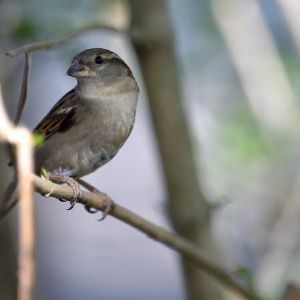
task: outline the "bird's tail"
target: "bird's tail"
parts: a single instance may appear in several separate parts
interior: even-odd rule
[[[17,193],[17,178],[15,177],[9,185],[3,194],[0,199],[0,221],[7,215],[10,210],[14,207],[18,200]]]

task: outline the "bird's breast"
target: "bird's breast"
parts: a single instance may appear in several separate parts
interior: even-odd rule
[[[109,161],[113,158],[125,142],[132,130],[135,118],[137,96],[132,95],[129,97],[125,95],[121,97],[106,99],[102,101],[94,100],[84,102],[77,108],[75,121],[71,128],[63,132],[52,135],[45,143],[42,147],[36,150],[36,168],[38,172],[43,165],[49,172],[55,172],[62,169],[70,171],[71,176],[80,177],[89,174]]]
[[[95,110],[95,108],[91,114],[90,119],[86,124],[89,129],[88,131],[88,137],[83,137],[87,143],[78,154],[80,163],[81,164],[80,168],[83,173],[89,173],[100,167],[109,161],[114,157],[125,142],[130,134],[132,130],[135,119],[136,103],[132,104],[133,100],[127,102],[126,99],[120,99],[125,101],[116,101],[100,103],[101,107]]]

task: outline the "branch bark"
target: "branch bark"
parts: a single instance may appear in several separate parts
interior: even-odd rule
[[[233,277],[231,274],[223,270],[213,263],[208,260],[199,248],[195,246],[188,241],[168,231],[161,227],[156,225],[123,207],[115,203],[109,214],[144,233],[153,239],[164,244],[165,245],[181,254],[198,268],[206,272],[241,295],[248,299],[254,300],[260,300],[259,296],[250,291],[237,281]],[[73,191],[69,186],[56,184],[46,179],[33,175],[34,184],[36,191],[43,195],[51,195],[51,197],[62,198],[68,200],[72,200],[73,196]],[[105,205],[104,198],[99,194],[82,191],[81,199],[78,202],[98,210],[102,210]]]
[[[13,50],[7,52],[6,55],[13,57],[17,56],[23,53],[29,53],[40,50],[45,50],[53,48],[58,47],[83,34],[95,30],[107,30],[113,32],[117,32],[126,33],[126,30],[110,25],[100,23],[98,24],[94,24],[85,26],[79,29],[65,35],[44,41],[35,42],[27,44]]]

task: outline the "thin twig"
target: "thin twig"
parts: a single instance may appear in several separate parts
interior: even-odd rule
[[[261,298],[235,280],[232,275],[208,260],[199,248],[195,246],[188,241],[168,231],[161,227],[154,224],[125,208],[115,203],[109,214],[143,232],[153,239],[162,243],[183,255],[199,268],[226,285],[245,297],[245,298],[253,300],[259,300]],[[36,191],[37,191],[43,195],[50,194],[54,197],[72,200],[73,196],[73,192],[71,188],[65,185],[59,185],[43,178],[38,177],[34,174],[33,178]],[[87,206],[101,211],[105,205],[105,199],[99,194],[82,191],[81,198],[79,202]]]
[[[0,85],[0,140],[16,145],[17,165],[17,170],[19,185],[20,211],[19,220],[20,242],[19,261],[18,300],[32,300],[35,281],[35,263],[34,256],[35,242],[34,219],[33,188],[32,177],[31,175],[33,170],[32,149],[32,139],[31,134],[27,129],[20,127],[14,127],[8,118],[4,108],[3,100]]]
[[[23,77],[22,82],[20,95],[18,105],[16,114],[15,119],[15,124],[18,124],[20,119],[26,102],[28,91],[28,87],[29,73],[31,65],[31,53],[27,53],[26,51],[25,56],[25,60],[24,64]]]
[[[46,50],[52,48],[54,48],[66,43],[72,39],[73,39],[87,32],[89,32],[93,30],[106,30],[114,32],[118,32],[125,33],[126,31],[117,27],[112,25],[102,24],[91,24],[93,25],[88,25],[70,33],[57,38],[50,39],[45,41],[35,42],[27,44],[15,49],[10,51],[5,54],[9,56],[13,57],[17,56],[22,53],[28,53],[39,50]]]

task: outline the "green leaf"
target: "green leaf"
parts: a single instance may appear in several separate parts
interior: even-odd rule
[[[254,289],[254,279],[252,274],[249,269],[246,268],[242,266],[239,266],[234,272],[234,274],[238,277],[246,284],[249,289]]]
[[[15,38],[21,40],[27,40],[32,39],[36,37],[38,33],[39,27],[31,18],[26,17],[22,19],[13,30],[12,35]]]
[[[38,132],[35,132],[31,135],[33,136],[33,140],[34,146],[38,148],[42,146],[44,143],[44,135]]]
[[[41,167],[41,176],[47,179],[49,179],[49,174],[47,170],[43,167]]]

